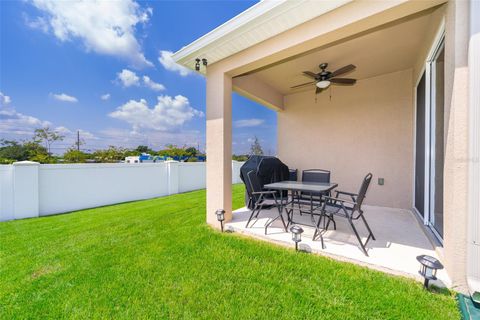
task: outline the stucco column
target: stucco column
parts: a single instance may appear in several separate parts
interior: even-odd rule
[[[457,291],[466,292],[466,267],[468,203],[467,199],[468,189],[468,105],[468,81],[469,77],[468,62],[469,16],[469,1],[449,1],[447,7],[445,49],[445,75],[451,75],[446,78],[445,116],[448,118],[445,147],[444,184],[444,264],[451,280],[451,284]]]
[[[232,118],[231,103],[232,79],[221,70],[215,69],[215,64],[208,67],[207,77],[206,130],[206,142],[207,164],[206,184],[207,190],[207,222],[215,227],[219,227],[215,214],[216,209],[223,209],[226,211],[225,216],[226,221],[231,220],[232,202],[232,164],[231,160],[232,150]]]

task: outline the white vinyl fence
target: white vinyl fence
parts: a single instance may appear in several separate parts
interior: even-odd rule
[[[206,188],[206,162],[191,163],[171,161],[156,163],[120,164],[49,164],[43,165],[33,162],[18,162],[11,165],[0,165],[0,221],[42,216],[99,206],[163,196]],[[232,161],[232,183],[240,183],[239,170],[243,162]]]

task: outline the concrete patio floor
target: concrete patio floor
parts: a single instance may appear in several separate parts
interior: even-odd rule
[[[424,281],[418,273],[419,266],[415,256],[425,254],[439,258],[433,246],[422,229],[413,213],[409,210],[369,206],[363,206],[366,218],[376,238],[367,244],[368,257],[363,254],[357,241],[346,220],[340,217],[336,217],[337,231],[331,227],[324,235],[325,249],[321,249],[321,240],[312,241],[314,227],[302,226],[304,231],[300,245],[301,250],[328,256],[335,259],[354,263],[392,274],[406,276],[420,281]],[[232,221],[226,224],[227,230],[241,233],[289,247],[294,247],[290,233],[286,233],[283,229],[281,221],[277,220],[268,229],[268,234],[264,235],[264,226],[271,218],[276,217],[278,213],[277,209],[264,210],[260,213],[258,221],[254,224],[250,223],[249,229],[244,227],[251,211],[247,208],[242,208],[234,211]],[[438,286],[449,286],[450,281],[445,271],[441,270],[437,275],[440,280],[433,282]],[[367,232],[361,221],[357,221],[356,226],[364,242]],[[299,216],[296,212],[294,221],[304,222],[310,222],[310,215]],[[286,215],[284,211],[284,219]]]

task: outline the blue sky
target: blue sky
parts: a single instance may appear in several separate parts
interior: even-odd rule
[[[0,138],[13,139],[29,139],[34,129],[47,125],[65,135],[65,140],[52,147],[57,154],[72,145],[77,131],[80,130],[85,150],[92,150],[112,145],[127,147],[147,144],[155,149],[161,149],[167,144],[200,146],[203,151],[205,142],[205,79],[172,63],[169,55],[256,3],[251,1],[182,1],[120,2],[110,1],[99,3],[92,1],[81,3],[46,0],[27,1],[0,1]],[[258,136],[265,150],[274,154],[276,142],[276,116],[274,112],[238,95],[233,93],[233,149],[235,153],[247,153],[253,136]]]

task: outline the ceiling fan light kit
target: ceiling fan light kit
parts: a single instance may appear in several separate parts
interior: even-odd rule
[[[316,86],[321,89],[325,89],[329,87],[331,83],[330,81],[326,80],[322,80],[318,82],[317,81]]]

